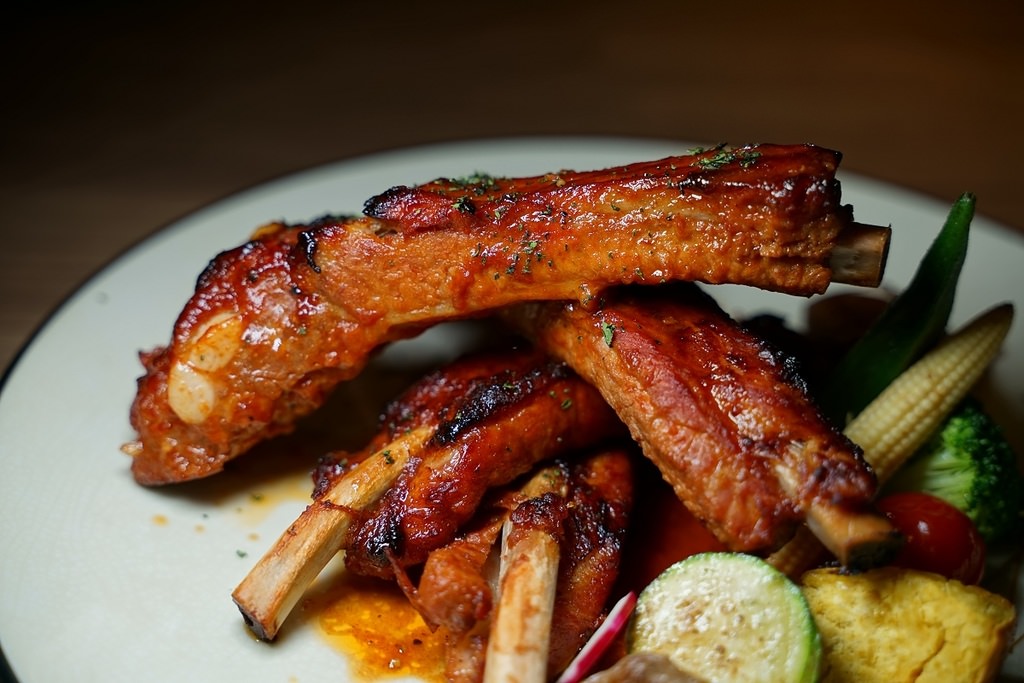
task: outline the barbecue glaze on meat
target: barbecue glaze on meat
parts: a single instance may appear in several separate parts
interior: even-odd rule
[[[575,466],[570,480],[569,513],[565,525],[549,648],[548,671],[553,674],[564,670],[594,632],[606,610],[620,572],[623,548],[634,503],[644,492],[634,490],[635,482],[632,448],[609,447],[590,456]]]
[[[832,275],[829,259],[838,234],[851,222],[850,207],[842,206],[835,171],[841,155],[818,147],[761,145],[732,150],[720,149],[600,171],[559,173],[523,179],[477,178],[435,181],[419,187],[393,189],[367,202],[365,217],[321,220],[305,226],[268,225],[242,246],[217,256],[198,279],[196,290],[177,319],[169,346],[140,354],[144,369],[130,416],[139,437],[123,449],[133,456],[132,473],[140,484],[157,485],[208,476],[259,441],[291,430],[297,419],[318,407],[336,384],[359,373],[373,350],[392,340],[409,337],[440,321],[479,315],[513,303],[540,300],[589,301],[609,285],[687,280],[740,283],[802,295],[824,291]]]
[[[813,510],[830,511],[826,517],[864,523],[872,542],[887,544],[898,542],[887,523],[868,510],[877,482],[856,447],[821,417],[787,360],[731,320],[693,284],[652,288],[629,287],[606,292],[602,308],[592,313],[575,304],[526,304],[506,310],[506,318],[547,351],[563,359],[600,390],[686,506],[730,549],[764,553],[782,545]]]
[[[334,499],[334,491],[351,488],[351,473],[390,448],[404,434],[430,428],[433,435],[409,455],[377,504],[347,512],[357,519],[341,544],[349,571],[396,580],[428,623],[447,630],[448,680],[480,681],[497,597],[495,551],[503,528],[505,547],[514,548],[538,532],[553,539],[558,548],[557,574],[548,586],[556,597],[544,659],[554,673],[566,666],[598,624],[618,575],[633,497],[633,458],[639,457],[632,444],[623,446],[627,432],[597,391],[565,366],[532,349],[471,355],[422,378],[389,405],[381,417],[381,430],[359,454],[337,453],[328,457],[317,470],[313,504],[302,515],[316,514],[318,505]],[[301,541],[307,527],[299,519],[282,538]]]
[[[506,349],[468,355],[420,378],[383,411],[378,432],[360,451],[331,453],[315,468],[313,501],[285,531],[231,594],[248,625],[259,638],[273,641],[285,619],[312,582],[339,551],[345,550],[352,569],[369,575],[403,579],[406,570],[475,525],[483,524],[480,509],[486,495],[534,468],[535,463],[569,454],[612,436],[624,437],[627,432],[598,392],[561,363],[531,349]]]
[[[455,401],[433,401],[434,433],[421,452],[416,454],[374,508],[361,512],[361,519],[346,546],[346,566],[356,573],[387,578],[394,576],[394,570],[424,563],[431,552],[455,539],[461,527],[475,515],[486,494],[531,470],[539,462],[570,453],[614,436],[624,436],[627,431],[598,392],[559,361],[546,361],[539,353],[495,354],[493,372],[476,378]],[[430,387],[429,379],[419,383],[419,387]]]
[[[494,509],[504,508],[510,534],[505,542],[511,546],[527,534],[538,530],[558,540],[559,565],[548,652],[548,669],[552,676],[564,670],[599,624],[619,575],[623,545],[634,498],[633,459],[637,456],[632,449],[610,446],[547,466],[541,476],[551,479],[553,490],[525,499],[523,491],[499,491]],[[418,588],[409,595],[428,623],[438,624],[449,630],[448,680],[481,681],[484,661],[481,656],[495,595],[496,569],[487,563],[498,539],[499,516],[488,508],[481,516],[482,520],[450,544],[431,553],[423,569]]]

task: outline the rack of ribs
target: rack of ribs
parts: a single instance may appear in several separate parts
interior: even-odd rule
[[[233,597],[252,630],[262,638],[273,639],[288,613],[334,555],[345,550],[347,567],[360,574],[400,579],[409,567],[423,563],[434,551],[454,541],[478,513],[488,494],[532,470],[538,463],[569,455],[607,439],[625,437],[627,431],[597,391],[560,362],[534,351],[527,350],[473,354],[423,377],[390,404],[381,417],[380,431],[359,453],[330,455],[318,469],[312,502],[272,546],[234,591]]]
[[[292,605],[333,554],[344,550],[350,571],[398,580],[421,608],[438,599],[447,606],[422,609],[437,623],[461,625],[468,646],[482,641],[472,627],[492,608],[483,581],[464,582],[466,602],[449,602],[451,590],[435,583],[413,589],[406,571],[444,557],[459,581],[471,577],[486,556],[479,547],[493,541],[498,529],[494,514],[479,516],[488,496],[544,462],[629,434],[690,510],[730,549],[764,554],[780,546],[804,521],[845,566],[864,567],[880,561],[900,543],[888,521],[870,508],[877,484],[857,448],[819,414],[787,359],[737,325],[694,284],[656,287],[631,286],[607,290],[597,310],[562,302],[526,303],[504,309],[500,317],[535,343],[537,349],[472,357],[425,377],[383,414],[381,432],[358,457],[344,459],[345,466],[325,467],[312,504],[268,552],[233,593],[249,625],[263,638],[273,638]],[[602,488],[614,490],[616,476],[607,476]],[[549,557],[556,542],[539,543]],[[557,507],[544,508],[557,517]]]
[[[885,260],[889,229],[855,224],[850,206],[841,204],[837,152],[809,145],[758,145],[731,149],[721,148],[598,171],[552,173],[530,178],[439,179],[416,187],[395,187],[367,201],[362,217],[322,219],[307,225],[272,224],[259,229],[247,243],[217,256],[199,277],[195,291],[177,319],[168,345],[139,354],[144,368],[129,415],[138,437],[125,445],[137,483],[159,485],[209,476],[259,441],[292,430],[298,419],[316,409],[337,384],[359,373],[375,349],[443,321],[488,315],[499,308],[526,301],[561,300],[592,302],[607,286],[688,281],[743,284],[803,296],[824,291],[831,281],[877,286]]]

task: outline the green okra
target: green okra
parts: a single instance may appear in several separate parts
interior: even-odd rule
[[[826,380],[819,400],[825,415],[841,426],[858,413],[901,373],[915,361],[944,334],[954,300],[959,276],[966,256],[970,226],[974,213],[976,198],[972,193],[964,193],[955,201],[941,230],[925,254],[908,286],[890,303],[879,318],[843,357]]]

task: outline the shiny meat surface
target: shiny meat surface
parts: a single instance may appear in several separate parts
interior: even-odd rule
[[[824,420],[783,357],[735,324],[695,284],[660,288],[625,288],[607,293],[601,310],[590,312],[577,305],[553,303],[523,305],[508,312],[508,319],[543,348],[567,361],[580,375],[598,387],[687,507],[730,549],[757,552],[772,550],[789,538],[811,508],[818,506],[832,510],[864,511],[875,493],[876,481],[855,446]]]
[[[589,457],[574,468],[568,506],[569,511],[561,547],[561,560],[552,622],[548,666],[549,673],[555,674],[564,670],[597,628],[610,600],[616,598],[612,592],[620,573],[624,543],[635,499],[644,492],[634,491],[633,450],[612,448]]]
[[[394,576],[407,593],[413,593],[406,569],[473,528],[483,534],[490,505],[483,500],[490,490],[507,484],[542,460],[562,456],[612,435],[625,436],[625,429],[597,392],[561,363],[530,349],[471,354],[419,379],[382,412],[379,432],[358,452],[331,452],[314,471],[314,499],[288,527],[231,594],[249,628],[262,640],[274,640],[286,618],[318,575],[339,551],[346,550],[350,566],[376,576]],[[471,541],[463,537],[466,552],[452,556],[464,564],[473,563]],[[470,617],[484,607],[470,605],[466,612]]]
[[[431,552],[454,540],[463,525],[473,518],[488,491],[508,484],[540,462],[588,447],[608,437],[625,434],[624,427],[598,392],[560,362],[544,360],[536,354],[503,354],[504,365],[464,386],[464,393],[453,400],[437,400],[430,415],[436,426],[433,436],[409,462],[377,504],[363,512],[350,542],[346,544],[346,567],[358,574],[392,577],[395,569],[423,563]],[[421,389],[417,396],[425,396],[429,390]],[[439,396],[451,398],[445,390]],[[421,388],[431,382],[419,382]]]
[[[631,450],[612,446],[547,467],[562,473],[544,475],[566,483],[557,485],[558,492],[548,491],[535,497],[525,497],[520,491],[498,493],[496,507],[505,509],[511,531],[506,543],[511,546],[533,531],[540,530],[559,540],[559,566],[548,656],[548,671],[555,676],[564,669],[599,625],[619,574],[623,546],[634,499],[633,458],[639,456]],[[448,661],[450,679],[479,680],[483,672],[483,660],[475,656],[487,638],[481,624],[488,624],[495,601],[493,567],[488,570],[487,559],[497,541],[494,514],[486,513],[482,521],[453,542],[431,554],[424,567],[418,588],[411,597],[427,621],[450,629]]]
[[[500,536],[501,528],[507,518],[507,510],[484,515],[483,523],[478,523],[447,545],[432,552],[424,564],[418,585],[414,590],[406,592],[426,622],[432,626],[444,626],[450,633],[462,635],[470,632],[477,623],[488,619],[493,608],[497,569],[495,565],[493,551]]]
[[[829,258],[838,233],[851,222],[849,206],[842,206],[835,174],[840,154],[819,147],[761,145],[732,150],[719,149],[599,171],[554,173],[527,179],[473,178],[435,181],[419,187],[398,187],[368,201],[364,218],[327,218],[305,226],[268,225],[242,246],[217,256],[199,278],[195,292],[175,322],[169,345],[140,354],[144,370],[130,414],[138,438],[123,448],[133,457],[132,472],[139,484],[158,485],[209,476],[259,441],[292,429],[297,419],[318,407],[336,384],[359,373],[374,349],[441,321],[480,315],[516,302],[560,299],[587,302],[609,285],[687,280],[739,283],[804,295],[825,290],[831,278]]]
[[[455,435],[460,429],[495,418],[500,408],[511,406],[521,399],[532,399],[537,387],[564,380],[563,388],[573,388],[580,381],[568,367],[524,345],[518,348],[497,348],[484,352],[471,353],[422,376],[386,405],[378,418],[378,429],[368,443],[357,453],[341,452],[327,454],[314,473],[314,498],[318,499],[350,468],[362,460],[385,449],[403,435],[420,428],[426,428],[433,432],[441,430],[447,434],[434,436],[434,446]]]

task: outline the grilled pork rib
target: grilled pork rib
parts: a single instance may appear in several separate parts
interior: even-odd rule
[[[422,569],[418,586],[413,588],[411,582],[399,581],[410,600],[430,627],[443,626],[452,636],[451,641],[474,630],[478,622],[486,622],[493,608],[496,579],[496,567],[492,568],[493,551],[508,515],[506,509],[496,508],[481,516],[483,521],[473,525],[450,543],[431,552]]]
[[[594,632],[605,612],[622,563],[622,552],[636,494],[634,490],[634,469],[630,450],[610,447],[591,456],[576,466],[572,474],[569,505],[570,512],[561,549],[561,558],[549,646],[548,671],[553,674],[564,670]]]
[[[598,392],[563,365],[531,350],[486,353],[464,358],[422,378],[384,411],[380,432],[357,454],[335,454],[318,469],[314,500],[251,571],[232,594],[248,624],[261,638],[272,640],[286,616],[333,555],[344,549],[350,567],[364,574],[389,577],[406,567],[422,561],[433,551],[451,542],[474,516],[488,490],[506,485],[542,460],[559,457],[612,435],[625,436],[625,429]]]
[[[423,563],[431,551],[454,539],[462,525],[473,517],[487,492],[520,476],[540,461],[592,445],[605,438],[625,434],[625,430],[598,392],[559,362],[538,362],[539,356],[507,356],[508,366],[473,386],[456,403],[435,405],[436,430],[424,449],[412,459],[378,503],[365,513],[350,543],[346,545],[346,567],[358,574],[392,577],[395,569]]]
[[[682,500],[730,549],[762,553],[780,547],[804,519],[844,564],[877,561],[899,541],[889,524],[869,508],[877,482],[855,446],[822,418],[785,359],[727,317],[696,285],[676,285],[657,288],[624,288],[606,292],[603,308],[592,313],[574,304],[547,303],[522,305],[505,310],[505,317],[545,350],[569,363],[582,377],[597,386]]]
[[[530,666],[555,676],[565,668],[598,626],[618,576],[625,534],[634,498],[633,451],[611,445],[577,457],[553,463],[536,472],[522,490],[499,494],[496,508],[506,507],[504,555],[514,557],[516,546],[551,539],[557,567],[549,585],[537,585],[533,566],[521,575],[527,583],[513,587],[522,595],[530,597],[531,609],[512,608],[511,614],[492,614],[491,607],[509,607],[504,601],[498,606],[487,572],[486,557],[496,539],[494,514],[485,514],[482,522],[451,544],[432,553],[424,567],[418,588],[411,597],[429,623],[440,623],[449,629],[448,680],[481,680],[485,662],[478,654],[491,635],[509,639],[514,651],[507,654],[513,663],[524,657]],[[539,652],[526,655],[516,634],[531,626],[547,631],[546,646]],[[542,624],[529,623],[538,613],[533,600],[539,593],[552,596],[550,620]],[[500,584],[506,589],[512,567],[503,566],[505,580]],[[488,667],[499,665],[488,657]]]
[[[803,295],[823,291],[836,274],[837,238],[852,231],[850,207],[842,205],[835,174],[840,154],[819,147],[761,145],[732,150],[720,149],[600,171],[559,173],[524,179],[478,178],[434,181],[418,187],[393,189],[367,202],[365,217],[322,220],[305,226],[268,225],[242,246],[217,256],[200,276],[195,291],[175,323],[169,346],[140,354],[144,369],[130,415],[139,438],[123,448],[133,456],[132,473],[140,484],[158,485],[208,476],[259,441],[291,430],[297,419],[318,407],[336,384],[357,374],[380,344],[413,335],[439,321],[476,316],[513,303],[540,300],[589,300],[610,284],[683,280],[738,283]]]

